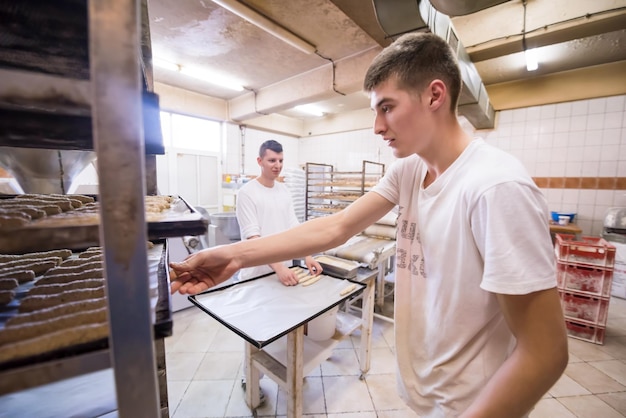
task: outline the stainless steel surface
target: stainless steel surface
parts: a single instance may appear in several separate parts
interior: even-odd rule
[[[101,239],[104,252],[110,327],[110,347],[115,378],[119,418],[160,416],[158,383],[150,301],[150,287],[147,262],[147,237],[144,202],[145,190],[144,158],[145,152],[142,121],[140,42],[140,0],[101,0],[89,2],[89,57],[93,99],[92,106],[93,137],[98,157],[101,216]]]
[[[70,150],[58,150],[26,148],[0,147],[0,165],[11,173],[25,193],[35,193],[50,194],[54,193],[65,194],[69,192],[75,178],[91,163],[96,159],[96,153],[92,151]]]
[[[605,229],[611,229],[625,231],[622,233],[626,233],[626,207],[614,207],[608,209],[604,219],[603,225]]]
[[[239,227],[235,212],[217,212],[209,215],[210,220],[210,224],[217,226],[222,234],[230,240],[239,240],[241,239]]]

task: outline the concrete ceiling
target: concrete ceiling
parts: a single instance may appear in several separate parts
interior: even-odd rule
[[[205,73],[229,76],[243,85],[246,90],[237,92],[196,80],[176,72],[154,67],[154,81],[227,101],[231,120],[240,121],[274,113],[304,119],[303,114],[292,109],[295,105],[314,103],[330,114],[369,107],[369,102],[361,91],[362,78],[373,57],[391,41],[378,24],[372,0],[244,0],[238,1],[315,47],[315,52],[306,54],[210,0],[149,0],[148,7],[153,56],[189,68],[197,68]],[[450,14],[455,29],[484,83],[494,110],[626,93],[626,2],[622,0],[527,0],[525,23],[523,0],[486,0],[475,2],[455,0],[431,0],[433,6]],[[525,25],[527,46],[538,48],[539,68],[531,73],[525,69],[522,36]],[[471,10],[463,9],[469,2],[477,6]]]

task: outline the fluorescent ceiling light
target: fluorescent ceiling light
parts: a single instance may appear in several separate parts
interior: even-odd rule
[[[301,112],[311,115],[316,116],[324,116],[325,113],[319,108],[317,106],[308,104],[309,105],[303,105],[295,106],[294,109]]]
[[[172,71],[180,71],[180,66],[174,63],[164,60],[156,58],[153,58],[153,64],[156,68],[157,67]]]
[[[531,48],[533,49],[529,49],[525,50],[525,56],[527,71],[534,71],[538,69],[538,61],[537,52],[535,48]]]
[[[316,47],[279,25],[253,10],[236,0],[211,0],[215,3],[235,14],[283,41],[305,53],[310,54],[316,52]]]
[[[208,82],[209,83],[226,88],[237,91],[242,91],[244,90],[243,86],[233,81],[228,79],[208,72],[197,68],[185,67],[181,67],[180,73],[199,80]]]
[[[245,87],[234,81],[218,75],[213,74],[205,70],[180,65],[164,60],[156,58],[153,58],[153,66],[161,68],[171,71],[178,72],[187,76],[215,85],[232,90],[239,91],[243,91]]]

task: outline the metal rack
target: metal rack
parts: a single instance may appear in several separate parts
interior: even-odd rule
[[[363,160],[361,171],[336,171],[332,165],[315,163],[306,163],[306,194],[305,198],[306,214],[306,220],[328,215],[342,210],[365,193],[383,177],[385,168],[384,164]]]
[[[147,236],[143,196],[156,193],[156,166],[154,154],[163,152],[158,119],[158,101],[152,91],[150,44],[147,0],[105,0],[93,1],[61,0],[53,3],[36,0],[22,6],[6,1],[0,2],[0,12],[4,15],[20,15],[12,27],[14,37],[20,40],[13,45],[0,44],[1,80],[0,91],[0,146],[57,150],[95,150],[99,167],[100,243],[104,249],[110,331],[108,349],[99,350],[46,365],[48,373],[22,371],[12,376],[19,390],[109,367],[114,369],[118,417],[145,417],[168,416],[163,337],[155,334],[151,313],[146,242]]]

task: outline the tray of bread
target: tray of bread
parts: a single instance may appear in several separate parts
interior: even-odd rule
[[[0,253],[18,253],[50,250],[58,248],[80,249],[99,245],[100,205],[96,196],[49,194],[23,194],[0,197]],[[152,240],[171,237],[204,235],[208,226],[208,220],[179,196],[146,196],[144,202],[148,239]]]
[[[0,372],[22,366],[48,362],[108,348],[109,325],[102,252],[101,247],[91,247],[79,252],[66,249],[27,253],[19,255],[0,254]],[[150,286],[150,297],[155,337],[160,338],[171,335],[172,325],[166,241],[148,243],[148,263]]]
[[[323,254],[315,256],[315,260],[319,262],[322,267],[324,272],[335,277],[347,279],[352,279],[356,277],[358,269],[361,265],[358,261],[344,259],[337,257]]]

